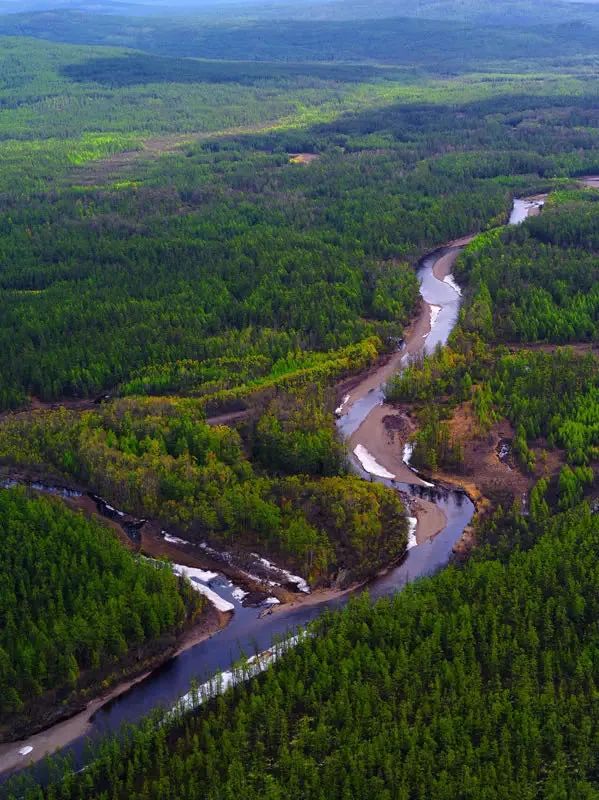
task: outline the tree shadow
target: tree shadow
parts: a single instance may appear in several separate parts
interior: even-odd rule
[[[160,83],[189,84],[196,83],[256,85],[266,82],[295,82],[299,79],[347,82],[354,83],[378,77],[397,77],[400,70],[366,65],[347,65],[281,64],[266,62],[217,62],[159,56],[140,53],[98,58],[90,58],[82,62],[67,64],[61,68],[62,75],[73,82],[82,83],[94,83],[114,88]]]

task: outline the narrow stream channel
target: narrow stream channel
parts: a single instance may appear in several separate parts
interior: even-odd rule
[[[136,722],[157,706],[169,709],[188,691],[193,680],[203,683],[219,672],[226,670],[243,654],[249,656],[268,649],[276,638],[298,629],[316,618],[326,609],[339,609],[348,602],[349,594],[317,603],[284,608],[270,615],[261,614],[260,609],[244,607],[234,592],[235,587],[222,575],[210,580],[210,588],[234,606],[234,614],[228,626],[209,639],[181,653],[128,691],[100,708],[92,718],[89,730],[61,750],[63,754],[71,753],[77,766],[83,766],[87,738],[97,738],[117,731],[122,724]],[[368,480],[376,480],[404,493],[420,496],[437,504],[446,516],[447,524],[436,537],[410,549],[400,565],[372,581],[367,588],[373,598],[393,594],[410,582],[434,572],[446,565],[451,557],[453,547],[474,515],[474,505],[463,492],[436,487],[424,487],[390,481],[367,473],[352,454],[352,462],[357,472]],[[432,316],[432,326],[422,348],[430,353],[439,343],[444,345],[456,322],[460,304],[460,291],[451,278],[441,281],[435,277],[433,269],[437,261],[451,250],[460,251],[461,247],[446,247],[434,251],[420,262],[418,273],[423,299],[437,309]],[[383,399],[383,386],[362,396],[337,422],[340,435],[348,437]],[[14,770],[14,757],[28,742],[0,746],[0,772]],[[510,223],[517,224],[525,219],[538,202],[515,200]],[[29,740],[36,750],[51,747],[53,733],[52,729]],[[33,752],[29,751],[21,757],[19,768],[25,767]],[[40,777],[45,773],[41,764],[33,768]]]

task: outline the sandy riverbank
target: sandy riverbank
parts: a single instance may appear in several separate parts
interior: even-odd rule
[[[353,453],[360,444],[376,462],[381,467],[388,473],[394,476],[394,481],[415,486],[426,486],[427,482],[418,476],[403,460],[404,447],[408,440],[413,428],[410,421],[398,410],[387,404],[380,404],[375,407],[350,437],[348,443],[348,449]],[[417,543],[422,544],[438,534],[445,526],[447,521],[444,512],[433,503],[419,498],[410,498],[409,513],[417,519],[416,535]],[[377,374],[368,376],[368,384],[372,383],[373,378],[388,374],[388,364]],[[418,326],[416,335],[420,335],[422,328]]]
[[[343,414],[348,413],[355,404],[369,393],[383,385],[402,367],[406,360],[406,356],[413,356],[420,355],[423,351],[425,341],[431,330],[431,304],[421,299],[417,315],[406,329],[403,348],[389,356],[381,365],[367,373],[360,382],[347,381],[340,384],[339,391],[341,397],[346,391],[350,394],[343,406]],[[455,247],[455,250],[451,250],[441,256],[434,264],[433,273],[438,280],[443,281],[451,272],[460,252],[459,248],[465,246],[473,240],[476,235],[472,234],[449,243],[446,247]]]
[[[180,638],[176,646],[159,658],[152,668],[133,678],[121,683],[89,702],[83,710],[45,730],[20,741],[0,745],[0,774],[16,770],[37,762],[49,755],[63,748],[89,731],[92,717],[106,704],[123,695],[136,685],[142,682],[158,668],[177,655],[210,638],[228,624],[231,614],[221,612],[211,606],[198,622],[187,630]]]
[[[593,175],[583,176],[577,180],[583,185],[588,188],[599,189],[599,176]]]
[[[412,498],[410,502],[411,512],[417,519],[416,536],[417,545],[423,544],[437,535],[444,529],[447,523],[447,519],[444,513],[434,502],[421,498]]]
[[[461,249],[471,242],[475,238],[473,234],[458,240],[456,240],[449,245],[453,248],[449,250],[436,260],[433,269],[433,274],[438,280],[443,281],[452,273],[455,263],[461,252]]]
[[[403,449],[413,429],[412,425],[393,407],[387,404],[383,404],[375,407],[349,439],[348,447],[353,452],[360,443],[376,461],[380,466],[393,475],[396,481],[408,484],[424,486],[427,484],[403,462]],[[389,424],[392,419],[395,423],[405,422],[404,426]]]
[[[359,448],[362,454],[366,451],[369,458],[374,460],[379,473],[391,475],[396,482],[423,487],[428,484],[404,462],[404,448],[414,429],[410,419],[399,410],[388,404],[382,403],[375,406],[351,435],[348,442],[348,450],[353,453]],[[405,364],[409,357],[419,356],[423,353],[426,339],[431,331],[433,316],[433,305],[421,299],[419,313],[407,330],[402,350],[394,354],[379,367],[369,372],[360,383],[352,386],[348,396],[344,397],[343,413],[347,414],[357,402],[382,386]],[[417,543],[422,544],[443,530],[447,522],[444,512],[433,503],[419,498],[411,498],[410,503],[410,513],[418,519],[416,534]],[[474,235],[469,235],[448,244],[451,249],[439,253],[432,269],[434,277],[443,282],[451,273],[462,248],[474,239]]]

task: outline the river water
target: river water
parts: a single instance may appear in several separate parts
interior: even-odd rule
[[[210,588],[235,607],[234,614],[228,626],[210,638],[181,653],[128,691],[99,709],[91,719],[91,726],[86,735],[78,738],[60,752],[72,754],[76,764],[82,765],[87,740],[116,732],[122,724],[136,722],[156,707],[170,708],[189,690],[192,681],[203,683],[219,672],[226,670],[242,655],[249,656],[268,649],[276,638],[284,636],[314,620],[326,609],[339,609],[348,602],[349,594],[319,603],[307,604],[281,609],[267,616],[255,608],[244,607],[234,592],[235,587],[222,575],[209,581]],[[451,557],[453,547],[474,514],[474,505],[463,492],[435,487],[421,487],[377,478],[364,471],[356,459],[351,459],[355,468],[366,480],[376,480],[408,494],[421,496],[436,503],[446,515],[446,527],[434,538],[409,550],[400,565],[372,581],[367,588],[372,598],[394,594],[409,582],[433,573],[446,565]],[[432,327],[422,348],[429,353],[439,344],[445,344],[457,319],[460,303],[460,291],[451,280],[438,281],[433,272],[434,263],[452,248],[443,248],[435,251],[421,261],[418,271],[422,297],[435,308]],[[348,413],[338,420],[339,434],[347,438],[383,399],[383,387],[379,387],[352,405]],[[516,200],[510,219],[511,225],[521,222],[534,206],[531,202]],[[22,766],[36,754],[32,752],[22,757]],[[14,743],[14,750],[18,751],[25,743]],[[44,768],[39,766],[34,768],[41,777]],[[0,772],[3,768],[4,759],[0,756]]]

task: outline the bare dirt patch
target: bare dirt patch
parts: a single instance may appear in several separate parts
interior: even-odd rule
[[[183,134],[174,134],[157,137],[150,137],[141,141],[139,149],[120,152],[77,168],[72,173],[70,177],[70,184],[84,186],[91,186],[109,183],[127,176],[130,171],[130,167],[138,165],[143,161],[150,161],[161,156],[178,152],[186,146],[205,141],[232,136],[255,133],[271,128],[276,122],[270,121],[259,125],[243,126],[236,126],[210,132],[195,132]]]
[[[413,428],[408,418],[401,412],[396,411],[392,406],[384,404],[374,408],[351,437],[349,443],[349,449],[353,452],[358,445],[364,446],[374,459],[400,482],[417,485],[424,485],[424,481],[417,476],[403,461],[403,449]]]
[[[482,433],[472,411],[471,402],[461,404],[456,408],[449,423],[450,434],[453,439],[463,444],[464,455],[463,467],[460,473],[439,473],[441,477],[461,484],[476,502],[484,508],[498,501],[511,503],[515,499],[521,499],[523,495],[528,492],[535,479],[534,476],[525,476],[516,465],[499,458],[499,443],[503,440],[512,441],[514,434],[513,428],[507,420],[502,420],[494,425],[488,433]]]
[[[502,504],[504,508],[511,506],[514,501],[522,511],[526,511],[529,492],[536,482],[543,476],[553,477],[558,474],[565,462],[564,452],[557,449],[548,449],[543,439],[529,445],[536,455],[536,466],[533,474],[525,474],[511,453],[511,443],[514,437],[514,430],[508,420],[504,419],[496,423],[488,433],[481,433],[472,411],[471,402],[466,402],[456,408],[449,422],[450,434],[454,440],[458,440],[463,444],[464,454],[463,468],[459,473],[439,471],[434,474],[434,478],[463,488],[477,507],[477,517]],[[474,544],[474,530],[470,525],[454,549],[464,555]]]
[[[416,539],[418,546],[431,539],[443,530],[447,523],[447,519],[443,511],[434,503],[423,498],[414,497],[410,499],[410,511],[416,518],[418,522],[416,529]]]
[[[291,153],[289,159],[290,163],[297,164],[308,165],[319,159],[321,157],[317,154],[311,153]]]
[[[462,251],[462,248],[468,244],[474,239],[474,235],[469,235],[455,240],[448,245],[451,249],[435,261],[433,268],[433,274],[438,280],[442,281],[451,274],[456,261]]]

